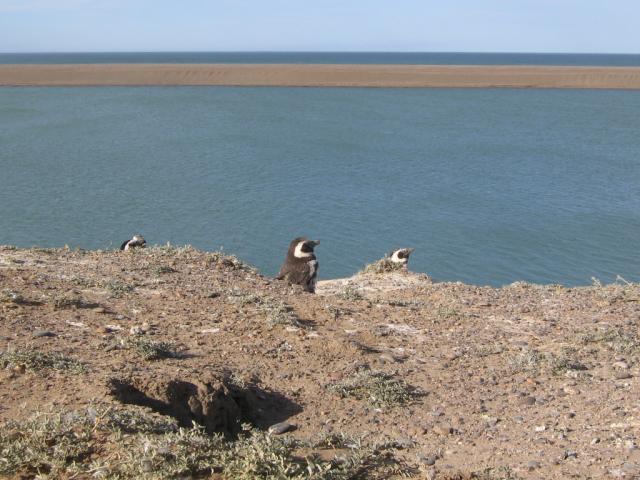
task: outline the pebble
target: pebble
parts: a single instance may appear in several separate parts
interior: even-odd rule
[[[425,456],[421,456],[419,457],[419,461],[423,464],[428,466],[432,466],[436,463],[437,459],[437,455],[429,455]]]
[[[534,470],[540,467],[540,462],[536,461],[529,461],[527,464],[527,469],[530,470]]]
[[[448,435],[453,434],[453,428],[449,425],[437,425],[433,427],[433,432],[439,435],[444,436]]]
[[[269,427],[267,432],[273,435],[279,435],[287,432],[293,429],[294,425],[287,422],[280,422]]]
[[[613,364],[613,366],[616,368],[622,369],[624,370],[629,369],[629,365],[624,361],[618,361]]]
[[[534,397],[530,396],[520,397],[519,403],[523,405],[533,405],[536,403],[536,399]]]
[[[600,443],[600,438],[596,437],[591,440],[590,444],[593,445]]]
[[[132,326],[129,332],[132,335],[141,335],[145,333],[145,331],[139,326]]]
[[[97,313],[102,314],[106,313],[106,309],[102,307],[98,307],[93,309],[93,312]]]
[[[564,454],[564,459],[575,458],[577,458],[578,455],[577,452],[567,450]]]
[[[614,376],[616,380],[620,380],[632,378],[632,377],[631,373],[623,371],[618,371],[620,372],[615,372]]]
[[[546,430],[546,426],[542,425],[540,426],[536,426],[534,429],[535,432],[544,432]]]
[[[55,337],[58,335],[57,334],[51,331],[45,330],[40,330],[42,331],[37,331],[33,333],[32,337],[34,338],[49,337]]]

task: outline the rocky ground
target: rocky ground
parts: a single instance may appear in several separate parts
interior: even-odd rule
[[[428,276],[402,272],[364,274],[342,281],[320,282],[316,296],[259,275],[232,256],[168,246],[128,252],[0,248],[0,423],[0,473],[9,478],[273,478],[262,466],[277,451],[287,460],[278,478],[429,478],[433,479],[640,478],[639,426],[640,285],[624,283],[575,288],[517,283],[499,289],[454,283],[434,283]]]

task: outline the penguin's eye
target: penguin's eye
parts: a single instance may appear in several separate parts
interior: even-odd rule
[[[313,252],[313,249],[306,243],[304,243],[301,248],[301,251],[305,253],[309,253]]]
[[[401,251],[399,252],[398,253],[398,257],[401,258],[406,258],[406,252],[402,251]]]

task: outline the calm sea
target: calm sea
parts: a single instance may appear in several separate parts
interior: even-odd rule
[[[573,285],[590,284],[592,276],[609,283],[619,274],[630,281],[640,281],[640,92],[571,90],[346,89],[195,87],[143,87],[135,88],[0,88],[0,244],[113,248],[133,233],[141,232],[150,243],[190,244],[209,251],[223,246],[268,274],[276,273],[290,239],[301,234],[323,240],[318,249],[322,279],[350,275],[396,246],[415,246],[411,269],[430,273],[435,279],[499,285],[519,280]]]
[[[107,53],[40,53],[18,54],[0,54],[0,64],[31,64],[36,63],[59,64],[92,63],[292,63],[343,64],[425,64],[500,65],[555,65],[578,66],[640,66],[640,54],[559,54],[537,53],[476,53],[430,52],[403,53],[393,52],[230,52],[195,52]]]

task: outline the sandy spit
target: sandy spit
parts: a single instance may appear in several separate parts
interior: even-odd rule
[[[81,64],[61,65],[0,65],[0,86],[117,86],[184,85],[257,86],[342,87],[377,87],[486,88],[494,87],[517,88],[581,88],[604,89],[640,89],[640,67],[567,67],[545,66],[467,66],[393,65],[227,64]]]

